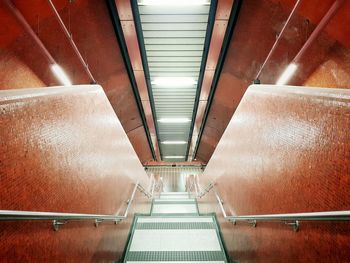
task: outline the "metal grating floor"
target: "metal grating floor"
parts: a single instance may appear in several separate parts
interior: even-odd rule
[[[130,239],[125,256],[124,262],[209,262],[227,262],[217,223],[214,215],[199,215],[197,205],[196,199],[191,198],[187,193],[181,192],[177,193],[162,193],[159,198],[153,200],[150,216],[140,215],[136,217],[133,226]],[[185,207],[191,205],[191,210]],[[160,199],[163,197],[167,197],[167,199]],[[167,206],[166,209],[160,206]],[[159,213],[161,209],[163,213]]]

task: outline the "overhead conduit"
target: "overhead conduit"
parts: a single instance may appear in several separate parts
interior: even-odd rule
[[[16,8],[11,0],[4,0],[4,1],[8,7],[25,30],[32,38],[45,55],[51,65],[58,65],[58,64],[47,49],[43,43],[31,27],[20,11]],[[51,0],[48,0],[49,3],[55,15],[55,16],[64,32],[67,37],[69,42],[73,48],[74,51],[90,79],[93,85],[96,81],[93,76],[76,45],[73,39],[71,34],[66,27],[63,22],[63,21],[59,15],[57,10]]]

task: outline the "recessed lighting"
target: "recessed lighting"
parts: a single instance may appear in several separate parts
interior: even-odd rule
[[[152,85],[154,85],[166,87],[175,87],[188,86],[192,86],[197,84],[197,81],[194,79],[190,77],[156,77],[158,78],[154,78],[151,82]]]
[[[170,158],[173,159],[181,159],[186,157],[184,156],[163,156],[163,158],[170,159]]]
[[[62,68],[57,64],[52,64],[51,67],[52,72],[54,73],[57,78],[63,85],[67,86],[71,86],[72,84],[68,77]]]
[[[137,3],[140,5],[151,5],[170,6],[180,6],[199,5],[208,5],[210,4],[210,0],[141,0]]]
[[[162,118],[158,119],[158,122],[163,123],[186,123],[191,122],[191,119],[187,118]]]
[[[296,71],[298,66],[295,63],[291,63],[284,71],[278,80],[277,79],[276,85],[285,85],[290,79]]]
[[[165,144],[185,144],[188,142],[184,141],[163,141],[160,143]]]

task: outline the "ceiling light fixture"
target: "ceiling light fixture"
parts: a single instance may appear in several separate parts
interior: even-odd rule
[[[287,84],[290,79],[296,71],[298,67],[297,64],[293,63],[291,63],[284,71],[277,81],[276,84],[277,85],[283,85]]]
[[[208,5],[210,4],[210,0],[141,0],[137,3],[140,5],[150,5],[169,6],[181,6],[200,5]]]
[[[163,123],[186,123],[191,122],[191,119],[187,118],[162,118],[158,119],[158,122]]]
[[[184,156],[163,156],[163,158],[170,159],[170,158],[173,159],[181,159],[186,157]]]
[[[51,67],[52,72],[53,72],[59,81],[65,86],[71,86],[72,84],[70,80],[62,68],[57,64],[52,64]]]
[[[188,142],[184,141],[163,141],[160,143],[165,144],[185,144]]]
[[[192,86],[197,84],[197,81],[190,77],[156,77],[158,78],[154,78],[154,80],[150,82],[152,83],[150,84],[154,85],[168,87],[175,87],[188,86]]]

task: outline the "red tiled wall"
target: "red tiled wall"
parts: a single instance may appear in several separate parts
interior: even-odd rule
[[[123,213],[136,180],[148,187],[148,178],[105,94],[100,86],[76,86],[70,87],[13,90],[0,92],[0,210],[19,210],[106,214]],[[131,216],[127,221],[117,226],[112,223],[103,223],[96,229],[91,222],[70,222],[57,232],[52,231],[51,222],[0,222],[0,262],[94,262],[98,261],[111,262],[119,257],[123,250],[130,225]],[[147,200],[138,194],[133,208],[140,212],[146,212],[149,208]]]
[[[140,159],[143,162],[153,160],[151,151],[147,139],[135,98],[109,14],[106,1],[87,0],[83,1],[75,1],[55,0],[53,2],[65,24],[69,29],[77,46],[98,84],[102,86],[109,100]],[[60,85],[58,80],[51,71],[49,62],[42,51],[29,35],[23,29],[7,6],[4,1],[0,1],[0,24],[4,25],[0,29],[0,90],[6,89],[42,87]],[[56,61],[64,70],[74,85],[81,84],[90,84],[91,82],[54,16],[49,3],[42,1],[13,1],[14,5],[19,10]]]
[[[292,0],[243,0],[238,18],[218,82],[196,157],[203,162],[208,162],[247,88],[253,81],[287,19],[296,1]],[[344,1],[343,5],[320,35],[307,51],[298,63],[298,69],[287,85],[335,88],[349,88],[350,70],[350,38],[348,22],[350,15],[350,1]],[[275,84],[279,77],[287,66],[296,55],[321,19],[335,0],[313,0],[311,1],[303,1],[287,27],[275,51],[263,69],[260,78],[262,84]]]
[[[35,74],[30,67],[11,51],[4,49],[0,51],[0,90],[5,89],[14,89],[23,88],[24,86],[29,87],[37,87],[44,86],[44,84],[40,78]]]
[[[350,90],[292,87],[277,87],[258,85],[248,89],[236,111],[204,172],[201,185],[206,186],[209,180],[215,181],[228,215],[266,214],[350,210],[350,94]],[[240,262],[350,262],[350,224],[342,222],[337,223],[313,222],[309,223],[301,222],[300,231],[296,233],[282,223],[259,223],[255,229],[242,221],[235,226],[224,222],[220,216],[221,226],[230,255]],[[200,212],[220,211],[212,193],[200,202]]]

